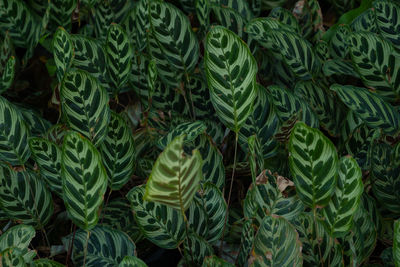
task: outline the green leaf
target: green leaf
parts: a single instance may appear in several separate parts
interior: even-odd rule
[[[348,43],[348,36],[351,32],[351,30],[349,26],[345,24],[341,25],[338,25],[337,29],[331,39],[329,45],[330,50],[329,51],[333,58],[343,59],[347,56],[349,52]]]
[[[3,164],[0,168],[0,206],[10,219],[18,220],[25,224],[31,225],[38,229],[44,227],[50,219],[53,213],[53,204],[50,191],[47,188],[44,182],[32,171],[24,171],[18,172]]]
[[[395,220],[397,221],[394,221],[393,247],[393,256],[394,262],[396,267],[400,266],[400,252],[399,248],[400,244],[400,222],[399,220]]]
[[[106,43],[107,63],[107,67],[108,75],[111,81],[113,94],[115,95],[119,93],[119,92],[127,82],[131,71],[131,56],[133,52],[127,35],[123,28],[117,24],[112,24],[109,28]]]
[[[300,120],[304,122],[308,125],[312,127],[319,127],[319,122],[317,116],[312,110],[305,100],[299,97],[288,90],[275,85],[268,86],[268,91],[271,95],[275,110],[281,122],[286,122],[292,118],[296,113]]]
[[[195,147],[199,150],[203,160],[203,164],[202,169],[204,178],[202,182],[209,182],[217,186],[221,190],[223,190],[225,182],[225,168],[223,162],[223,156],[212,139],[208,135],[202,134],[198,140],[199,140]]]
[[[29,145],[32,155],[39,167],[41,176],[42,176],[49,187],[51,191],[55,192],[58,196],[63,197],[61,174],[61,149],[54,143],[43,138],[31,138],[29,141]]]
[[[15,74],[15,70],[16,60],[14,56],[11,56],[6,63],[1,77],[0,78],[0,93],[2,93],[6,91],[6,90],[10,88],[13,82]],[[1,71],[0,73],[1,75]]]
[[[48,259],[39,259],[34,261],[32,266],[35,267],[63,267],[64,265],[52,260]]]
[[[35,110],[31,109],[19,104],[15,104],[21,114],[29,130],[31,136],[42,136],[46,134],[46,133],[52,125],[48,120],[44,119],[42,115]]]
[[[259,84],[259,89],[257,92],[257,96],[254,101],[253,111],[241,128],[239,132],[239,141],[242,149],[247,152],[248,148],[247,141],[250,136],[255,135],[259,141],[261,146],[262,154],[262,159],[271,157],[277,153],[278,147],[278,143],[273,137],[277,131],[280,123],[279,118],[276,112],[274,107],[272,97],[268,93],[266,89]]]
[[[25,1],[15,0],[11,0],[6,2],[2,2],[0,9],[0,31],[4,33],[4,32],[8,32],[9,36],[11,37],[12,41],[15,46],[24,48],[35,47],[39,39],[42,27],[40,18],[28,7]]]
[[[205,64],[206,74],[210,90],[211,100],[219,118],[226,126],[235,132],[239,132],[241,127],[251,113],[254,100],[256,97],[257,88],[256,81],[257,65],[255,60],[245,43],[236,35],[232,32],[220,26],[216,26],[210,30],[206,38],[205,53]]]
[[[400,48],[400,37],[398,33],[400,22],[400,8],[399,4],[391,1],[383,0],[378,0],[373,2],[373,8],[375,15],[376,23],[380,33],[385,39],[390,41],[396,48]]]
[[[147,267],[147,265],[140,259],[134,256],[125,256],[118,266],[119,267]]]
[[[196,16],[199,22],[200,26],[200,31],[202,32],[206,32],[210,24],[210,17],[209,19],[210,11],[210,1],[208,0],[195,0],[195,10]]]
[[[97,80],[86,72],[79,70],[75,70],[67,73],[62,84],[60,95],[62,105],[62,109],[70,128],[79,132],[92,141],[96,145],[100,144],[106,136],[110,115],[110,110],[108,104],[109,99],[107,93],[103,87],[99,84]]]
[[[49,25],[54,27],[52,27],[52,28],[60,26],[65,28],[69,31],[71,30],[73,13],[77,6],[77,0],[52,0],[50,3],[51,7],[50,12]]]
[[[287,65],[299,79],[308,80],[315,76],[319,73],[320,65],[318,59],[315,55],[311,44],[306,40],[296,33],[289,31],[285,29],[272,29],[267,32],[270,34],[272,43],[272,49],[280,53],[284,61]]]
[[[400,114],[394,107],[377,95],[368,91],[367,89],[353,86],[342,86],[337,84],[331,85],[331,90],[335,91],[343,102],[361,119],[370,127],[380,129],[387,133],[397,133],[400,129]]]
[[[108,128],[107,135],[103,141],[99,149],[101,153],[103,164],[107,172],[109,187],[113,190],[118,190],[129,181],[134,170],[136,157],[135,152],[133,134],[123,118],[115,112],[111,112],[110,122]]]
[[[266,215],[257,233],[254,240],[253,254],[254,260],[251,266],[302,266],[303,260],[301,252],[301,244],[297,233],[294,227],[283,218],[282,217]]]
[[[230,263],[229,263],[222,259],[217,257],[218,256],[212,255],[214,256],[205,257],[202,265],[200,266],[205,267],[233,267],[234,265]]]
[[[135,215],[136,221],[146,238],[161,248],[170,249],[177,248],[180,243],[185,239],[185,225],[182,213],[166,205],[155,202],[148,202],[142,199],[146,190],[143,185],[132,188],[126,196],[130,202]]]
[[[265,216],[275,214],[273,215],[281,216],[289,221],[294,220],[298,215],[304,211],[304,206],[297,196],[285,196],[274,182],[275,178],[268,169],[260,175],[265,175],[266,183],[258,183],[256,187],[252,186],[248,189],[244,204],[244,217],[247,219],[255,219],[254,222],[256,225],[260,225]]]
[[[210,3],[212,4],[221,6],[231,8],[235,10],[247,21],[251,20],[253,17],[252,11],[251,10],[247,1],[243,0],[211,0]]]
[[[82,70],[84,70],[91,74],[95,78],[96,78],[101,85],[106,88],[110,88],[109,87],[106,81],[106,69],[107,71],[106,62],[106,53],[103,44],[100,40],[96,40],[82,35],[69,35],[72,41],[74,46],[73,66]]]
[[[191,28],[188,18],[177,8],[171,4],[164,2],[152,1],[149,3],[150,7],[150,17],[151,31],[158,45],[168,62],[170,67],[179,72],[191,73],[197,63],[199,56],[199,43]]]
[[[376,244],[377,238],[377,232],[374,224],[372,220],[371,215],[362,205],[360,205],[353,218],[354,223],[352,229],[345,238],[341,242],[344,246],[345,262],[348,262],[348,265],[355,266],[360,266],[364,261],[368,259],[371,254],[374,250]]]
[[[322,223],[319,219],[315,220],[314,214],[305,212],[300,214],[293,223],[299,235],[300,242],[302,243],[302,253],[305,266],[319,266],[323,264],[329,266],[339,266],[344,267],[343,258],[343,249],[337,240],[329,236]]]
[[[160,155],[154,165],[151,173],[146,185],[146,191],[144,196],[144,200],[149,201],[154,201],[168,205],[173,208],[184,212],[189,206],[199,186],[200,181],[203,179],[202,169],[202,160],[200,152],[198,150],[194,150],[191,157],[184,155],[183,144],[185,136],[184,135],[174,138]]]
[[[70,243],[73,242],[72,256],[72,260],[75,266],[84,266],[84,261],[86,266],[98,266],[111,267],[118,266],[125,256],[135,256],[135,245],[126,233],[113,229],[106,226],[97,226],[88,232],[81,229],[77,230],[73,238],[73,233],[63,239],[64,247],[70,247]]]
[[[11,257],[12,258],[18,257],[22,257],[24,262],[29,263],[35,257],[36,253],[28,248],[32,239],[33,239],[35,235],[35,231],[33,227],[21,224],[12,227],[0,236],[0,255],[3,254],[5,250],[10,249]]]
[[[6,161],[12,165],[22,165],[26,162],[30,155],[30,152],[28,144],[28,137],[29,133],[27,128],[20,113],[15,106],[2,97],[0,97],[0,160]]]
[[[101,161],[101,155],[93,145],[85,138],[75,132],[70,132],[65,136],[62,150],[61,171],[63,186],[64,202],[69,215],[72,221],[81,228],[87,230],[91,229],[96,225],[99,218],[98,213],[101,204],[107,187],[107,175]]]
[[[309,127],[305,124],[300,122],[295,125],[290,137],[289,144],[289,164],[296,188],[296,192],[305,205],[313,208],[327,205],[336,186],[337,180],[337,174],[338,158],[335,147],[329,139],[322,134],[319,130]]]
[[[68,33],[65,29],[60,27],[57,30],[53,38],[53,49],[54,59],[56,67],[56,73],[58,81],[61,82],[65,74],[71,66],[74,56],[74,48],[73,43]]]
[[[185,258],[189,261],[187,262],[191,262],[197,266],[200,266],[203,262],[204,258],[212,255],[214,251],[212,247],[204,238],[200,236],[195,233],[189,233],[184,242],[184,246]]]
[[[350,52],[353,63],[362,79],[365,86],[372,89],[386,100],[390,101],[394,101],[399,98],[400,90],[400,74],[399,76],[400,57],[396,56],[391,43],[372,33],[360,32],[350,34],[348,38]]]
[[[294,91],[295,95],[301,97],[306,100],[310,107],[315,113],[321,125],[332,135],[337,136],[339,132],[339,125],[341,124],[343,112],[342,113],[343,108],[339,109],[334,97],[333,97],[332,93],[328,91],[323,87],[312,81],[299,81],[295,86]]]
[[[253,220],[251,219],[246,219],[243,224],[241,237],[239,254],[238,254],[236,263],[240,266],[244,266],[247,262],[251,252],[253,245],[254,238],[255,232],[255,228],[253,225]]]
[[[331,199],[327,206],[322,211],[325,219],[324,222],[326,223],[328,232],[332,237],[340,237],[345,235],[351,229],[353,216],[359,205],[361,195],[363,191],[362,173],[356,161],[350,157],[342,157],[339,162],[338,171],[338,183]]]
[[[277,7],[273,9],[272,9],[270,13],[269,12],[269,17],[274,18],[283,24],[293,29],[294,31],[295,32],[300,33],[300,29],[298,21],[296,17],[287,9],[281,7]]]
[[[400,163],[399,159],[400,151],[400,143],[393,148],[387,144],[374,144],[372,148],[371,157],[371,173],[372,189],[376,198],[383,207],[395,214],[400,214],[400,195],[397,193],[400,187]]]
[[[356,71],[353,65],[352,66],[352,62],[346,61],[342,59],[333,59],[325,62],[323,66],[323,74],[327,76],[338,75],[339,77],[343,75],[351,76],[356,78],[360,78],[359,74]]]
[[[212,244],[216,242],[222,235],[222,231],[224,226],[224,216],[226,215],[227,205],[223,196],[220,190],[214,185],[210,183],[205,183],[199,193],[196,195],[192,204],[187,211],[187,216],[189,224],[194,231],[199,235],[203,237],[208,243]]]
[[[161,149],[165,149],[169,143],[178,136],[183,135],[185,135],[183,142],[185,144],[189,143],[195,140],[197,136],[206,131],[206,125],[201,121],[196,121],[194,122],[185,122],[178,125],[174,127],[173,128],[168,134],[163,136],[157,143],[157,146]]]

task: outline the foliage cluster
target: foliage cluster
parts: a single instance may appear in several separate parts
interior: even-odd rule
[[[156,266],[154,255],[173,250],[179,257],[179,266],[400,266],[400,104],[400,2],[391,0],[333,0],[327,1],[307,0],[182,0],[169,2],[157,0],[0,0],[0,266]]]

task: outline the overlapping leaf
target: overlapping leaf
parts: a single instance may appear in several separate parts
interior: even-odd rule
[[[25,224],[31,225],[37,228],[41,228],[46,225],[53,213],[53,205],[50,191],[47,188],[44,182],[33,171],[22,171],[18,172],[3,164],[0,168],[0,206],[9,218],[21,221]]]
[[[28,140],[29,133],[27,128],[20,113],[15,106],[2,97],[0,97],[0,159],[4,161],[8,162],[13,165],[23,165],[30,156],[30,152],[28,144]]]
[[[305,205],[314,208],[317,206],[323,206],[327,205],[335,188],[337,180],[337,174],[338,158],[335,147],[329,139],[322,134],[319,130],[311,128],[304,124],[299,122],[295,126],[291,133],[289,144],[289,164],[296,188],[296,192]]]
[[[395,108],[378,96],[363,88],[351,86],[343,86],[335,84],[331,86],[331,90],[335,91],[343,102],[361,119],[369,126],[372,128],[378,128],[383,129],[384,132],[389,133],[397,133],[400,129],[400,114]]]
[[[99,84],[97,80],[86,72],[79,70],[75,70],[67,73],[62,84],[60,95],[61,99],[63,112],[68,122],[68,127],[81,133],[92,141],[96,145],[100,144],[106,136],[110,117],[110,110],[108,104],[109,99],[107,93],[103,87]]]
[[[7,61],[7,62],[5,65],[3,72],[0,71],[0,74],[2,74],[0,78],[0,94],[8,89],[9,89],[12,84],[15,74],[15,70],[16,60],[14,56],[11,56]]]
[[[349,47],[352,60],[365,85],[366,86],[373,89],[378,94],[388,101],[394,101],[399,98],[400,90],[400,73],[399,69],[400,65],[400,58],[395,55],[394,50],[390,42],[387,41],[373,33],[360,32],[350,34],[348,38]]]
[[[394,149],[387,144],[374,144],[371,155],[372,155],[371,162],[371,176],[373,181],[372,188],[375,196],[382,205],[387,209],[396,214],[399,214],[400,208],[400,195],[397,193],[400,187],[400,166],[399,162],[400,148],[400,144],[396,145]]]
[[[100,146],[100,150],[103,164],[106,170],[109,183],[109,187],[113,190],[119,190],[131,177],[132,172],[133,174],[135,163],[135,153],[133,136],[129,128],[123,118],[119,115],[117,113],[111,112],[110,122],[108,126],[107,135]]]
[[[103,208],[102,213],[102,224],[108,225],[110,227],[127,233],[130,237],[135,243],[141,240],[143,236],[134,218],[132,211],[131,206],[129,202],[126,198],[115,198],[108,202],[108,204]]]
[[[323,213],[329,234],[333,237],[343,236],[351,229],[353,216],[357,209],[359,204],[361,195],[363,191],[362,175],[361,170],[355,160],[350,157],[344,157],[340,159],[338,167],[338,183],[331,199],[327,206],[323,209]]]
[[[185,224],[181,212],[166,205],[153,202],[148,202],[143,199],[145,191],[144,186],[137,186],[130,190],[130,192],[126,195],[130,202],[135,215],[136,221],[138,224],[145,237],[158,246],[163,248],[170,249],[176,248],[185,238]]]
[[[63,188],[64,202],[69,215],[72,221],[81,228],[87,230],[91,229],[96,225],[99,218],[98,212],[99,208],[103,201],[104,194],[107,187],[107,174],[102,164],[100,154],[94,146],[85,138],[75,132],[70,132],[65,137],[62,151],[61,168],[61,172],[63,184]]]
[[[294,227],[281,217],[273,216],[268,215],[264,218],[256,235],[254,241],[254,246],[253,250],[254,256],[254,260],[251,266],[301,266],[303,262],[301,251],[301,244],[297,233]]]
[[[135,245],[129,237],[124,232],[110,228],[106,226],[97,226],[88,232],[81,229],[76,231],[75,236],[72,234],[63,239],[64,247],[70,247],[70,243],[73,242],[72,251],[72,260],[76,266],[87,266],[103,266],[107,267],[116,266],[123,260],[125,256],[135,256]]]
[[[127,256],[123,258],[123,259],[118,266],[119,267],[147,267],[147,266],[143,261],[138,258],[134,256]]]
[[[28,263],[32,261],[36,254],[36,252],[28,248],[32,239],[33,239],[35,235],[35,231],[33,227],[21,224],[12,227],[0,236],[0,254],[2,254],[2,257],[17,258],[21,257],[24,263]],[[9,256],[3,254],[7,250],[9,250],[10,254]]]
[[[185,122],[180,124],[175,127],[166,135],[161,138],[157,143],[158,147],[162,149],[165,149],[169,143],[171,143],[176,137],[181,135],[185,135],[184,141],[182,142],[187,143],[192,142],[196,137],[206,130],[206,125],[201,121],[196,121],[194,122]]]
[[[53,41],[53,47],[54,59],[56,67],[56,73],[58,81],[61,82],[64,76],[64,75],[71,65],[74,55],[74,49],[73,44],[67,31],[62,28],[58,28],[54,36]]]
[[[31,138],[29,141],[29,146],[31,150],[33,156],[40,169],[41,176],[43,177],[50,189],[52,191],[56,193],[62,197],[63,193],[62,189],[61,170],[61,149],[54,143],[50,141],[43,138]]]
[[[172,68],[178,71],[183,71],[186,73],[192,72],[197,62],[199,55],[199,45],[195,35],[191,29],[189,20],[181,11],[171,4],[164,2],[153,1],[149,3],[150,13],[150,22],[153,35],[162,52]]]
[[[222,27],[217,26],[210,30],[207,36],[205,56],[205,65],[206,73],[211,95],[211,100],[219,118],[227,127],[236,132],[238,132],[241,127],[251,113],[254,100],[256,96],[257,89],[256,80],[257,65],[247,46],[241,41],[239,37],[232,32]]]
[[[397,267],[400,265],[400,221],[398,220],[397,219],[394,223],[394,227],[393,244],[393,257],[395,265]]]
[[[160,155],[154,165],[151,173],[146,185],[146,191],[144,197],[145,200],[150,201],[154,201],[168,205],[175,209],[180,210],[183,212],[188,208],[199,186],[200,181],[203,179],[202,168],[202,160],[200,152],[198,150],[194,150],[191,156],[184,155],[183,147],[184,135],[174,138]]]
[[[121,26],[117,24],[112,24],[109,28],[107,37],[106,42],[107,62],[107,66],[108,76],[110,78],[114,95],[118,93],[123,87],[127,83],[131,70],[132,65],[131,64],[132,47],[131,46],[127,34]]]
[[[380,33],[383,37],[391,42],[396,48],[400,48],[400,37],[398,33],[399,29],[400,21],[400,7],[398,3],[391,1],[383,0],[373,1],[373,6],[376,20],[375,20]]]

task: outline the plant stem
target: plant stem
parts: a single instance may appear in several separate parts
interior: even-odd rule
[[[102,216],[100,224],[104,223],[103,222],[104,217],[105,215],[104,211],[106,207],[108,204],[108,202],[112,192],[112,189],[110,189],[109,193],[106,200],[104,207],[102,209]]]
[[[235,173],[237,157],[237,150],[238,138],[238,134],[236,131],[235,136],[235,144],[234,157],[234,161],[231,179],[230,187],[228,197],[227,205],[227,209],[225,217],[224,225],[222,233],[220,248],[220,252],[219,250],[220,255],[222,255],[223,242],[225,233],[225,230],[227,222],[229,212],[229,208],[232,190],[233,186],[233,182]]]
[[[319,241],[318,229],[316,213],[316,207],[313,207],[314,226],[316,238],[317,243],[318,247],[320,260],[321,264],[322,267],[324,266],[324,262],[322,256],[321,249]]]
[[[86,242],[84,249],[84,254],[83,267],[85,267],[86,261],[87,252],[88,242],[90,234],[90,231],[87,231],[87,235]]]
[[[68,266],[68,262],[70,257],[73,246],[74,238],[75,240],[76,229],[76,225],[74,224],[73,236],[68,250],[66,260],[66,264],[64,265]]]

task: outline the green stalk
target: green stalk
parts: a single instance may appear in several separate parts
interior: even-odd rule
[[[220,248],[220,255],[222,255],[223,242],[225,233],[225,230],[229,213],[229,208],[232,190],[233,186],[233,182],[235,173],[237,157],[237,152],[238,136],[238,132],[235,132],[235,141],[234,160],[233,169],[231,179],[230,187],[228,197],[227,205],[227,209],[224,222],[224,225],[222,233]]]

